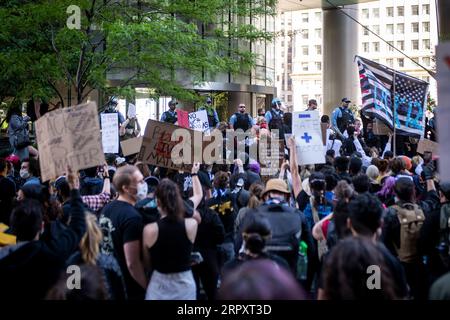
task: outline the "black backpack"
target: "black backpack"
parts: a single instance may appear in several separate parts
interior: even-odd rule
[[[248,113],[235,113],[236,119],[236,121],[233,127],[235,129],[233,130],[242,129],[243,131],[247,131],[250,127],[250,124],[249,117]]]
[[[279,129],[280,131],[283,127],[283,117],[282,119],[283,114],[280,110],[280,114],[275,113],[273,110],[270,110],[270,112],[272,116],[272,118],[269,124],[269,128],[270,130],[275,129]]]
[[[341,111],[342,116],[341,117],[337,119],[337,124],[338,128],[341,132],[342,133],[346,130],[349,124],[353,124],[354,122],[354,118],[350,110],[340,107],[339,107]]]

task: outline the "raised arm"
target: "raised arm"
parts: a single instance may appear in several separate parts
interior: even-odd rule
[[[290,151],[290,168],[292,179],[292,186],[294,194],[294,196],[296,199],[302,190],[302,184],[300,176],[298,171],[297,156],[295,138],[293,135],[288,139],[287,144]]]
[[[192,176],[193,196],[189,199],[193,202],[194,207],[193,208],[194,212],[202,200],[203,198],[203,194],[202,187],[200,181],[198,177],[198,173],[200,165],[199,163],[195,163],[192,168],[191,175],[192,173]]]
[[[382,154],[382,158],[384,158],[384,154],[389,151],[391,151],[391,146],[392,134],[389,134],[388,142],[387,142],[383,152]]]

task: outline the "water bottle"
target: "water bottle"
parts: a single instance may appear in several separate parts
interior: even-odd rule
[[[307,270],[308,264],[307,251],[308,245],[303,241],[301,241],[299,245],[297,267],[297,277],[299,280],[303,280],[303,281],[307,279]]]

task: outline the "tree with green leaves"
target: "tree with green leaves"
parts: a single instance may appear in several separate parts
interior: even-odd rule
[[[98,90],[108,96],[119,95],[132,98],[136,85],[152,88],[153,96],[168,95],[187,100],[195,101],[196,93],[185,88],[206,81],[209,76],[224,72],[236,73],[249,71],[255,64],[257,55],[241,44],[255,43],[272,40],[273,34],[248,22],[256,22],[263,17],[275,15],[276,0],[104,0],[36,0],[5,0],[0,10],[0,63],[3,67],[0,74],[0,102],[9,97],[28,99],[32,96],[48,99],[58,98],[64,107],[67,88],[71,89],[78,103],[84,101],[93,90]],[[80,22],[80,28],[69,28],[78,18]],[[69,8],[80,8],[80,16],[76,10]]]

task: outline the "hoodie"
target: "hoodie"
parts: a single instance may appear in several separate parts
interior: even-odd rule
[[[84,211],[82,201],[78,190],[71,190],[71,221],[68,228],[62,229],[58,236],[58,242],[53,242],[51,246],[44,240],[21,242],[16,245],[10,246],[5,248],[0,251],[0,281],[1,285],[0,296],[0,301],[7,300],[19,300],[44,299],[49,289],[55,284],[64,268],[65,262],[71,254],[77,250],[80,241],[86,230]]]

